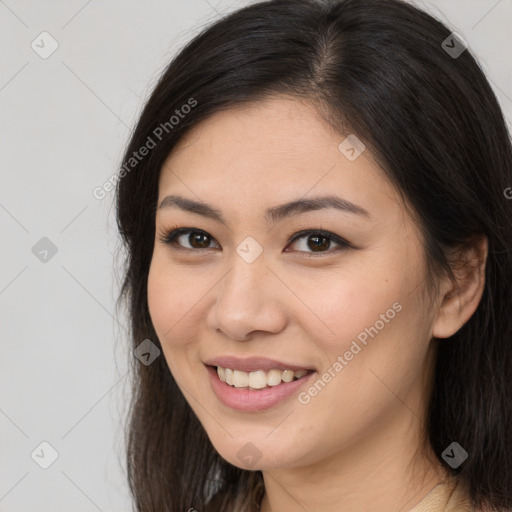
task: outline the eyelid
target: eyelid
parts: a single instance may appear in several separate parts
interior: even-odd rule
[[[302,230],[294,234],[289,240],[287,244],[288,245],[292,243],[301,238],[303,238],[309,235],[317,234],[329,238],[333,242],[337,244],[342,248],[346,248],[353,247],[349,242],[340,236],[328,231],[321,228],[313,229],[308,229]],[[321,251],[317,253],[305,253],[308,254],[330,254],[335,251],[330,249],[327,251]],[[305,252],[303,251],[296,251],[299,252]]]
[[[214,237],[207,232],[198,228],[194,228],[182,227],[174,226],[173,228],[167,229],[162,230],[159,234],[159,238],[162,243],[169,245],[173,245],[177,238],[183,234],[192,233],[196,233],[205,235],[209,237],[214,241],[216,241]],[[196,252],[200,250],[206,250],[204,249],[197,249],[184,247],[178,245],[176,249],[188,251],[192,251]]]
[[[288,252],[295,252],[314,257],[325,255],[329,255],[344,249],[351,248],[355,248],[352,244],[340,236],[320,228],[312,228],[299,231],[293,234],[287,242],[287,246],[296,241],[309,235],[319,235],[324,236],[339,246],[333,249],[332,248],[325,251],[314,252],[302,251],[285,251]],[[205,231],[199,228],[183,227],[173,226],[175,227],[159,232],[159,240],[166,245],[174,245],[175,249],[191,252],[195,252],[204,251],[213,248],[209,247],[200,249],[185,247],[173,244],[179,236],[189,233],[196,233],[205,235],[218,244],[215,238]]]

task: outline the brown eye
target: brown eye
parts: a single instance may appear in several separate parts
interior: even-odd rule
[[[211,241],[211,237],[202,233],[197,233],[193,232],[188,235],[188,242],[192,248],[206,248],[210,245]]]
[[[179,228],[173,230],[168,233],[161,236],[160,238],[163,243],[177,246],[180,248],[193,250],[196,249],[207,249],[212,248],[211,244],[214,238],[204,231],[185,228]]]
[[[312,256],[326,254],[331,254],[340,250],[352,247],[349,242],[331,232],[311,229],[296,233],[288,243],[289,246],[297,242],[298,249],[291,252],[296,252],[303,253],[307,256]],[[216,248],[221,248],[214,238],[206,232],[198,229],[182,228],[176,228],[167,233],[161,234],[160,239],[163,243],[174,246],[179,249],[190,250],[201,250]],[[211,245],[213,242],[216,246]]]
[[[317,251],[322,251],[328,249],[330,245],[331,241],[328,237],[321,235],[318,236],[314,235],[310,235],[307,240],[307,244],[309,248],[316,252]]]
[[[316,253],[319,254],[326,253],[330,254],[345,248],[351,247],[349,243],[340,237],[332,233],[321,230],[307,230],[296,234],[289,243],[291,244],[297,242],[298,252],[303,252],[309,255]],[[338,247],[331,250],[331,244],[337,245]]]

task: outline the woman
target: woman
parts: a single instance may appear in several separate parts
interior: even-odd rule
[[[122,297],[129,303],[136,362],[128,443],[129,480],[137,511],[288,511],[422,511],[503,510],[512,507],[512,403],[511,398],[512,336],[512,203],[505,192],[512,184],[512,150],[505,122],[491,88],[463,40],[427,14],[400,0],[278,0],[254,4],[219,20],[193,39],[172,61],[149,98],[127,148],[117,190],[117,220],[128,254]]]

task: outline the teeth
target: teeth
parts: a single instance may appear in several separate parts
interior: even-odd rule
[[[263,389],[267,384],[267,379],[266,372],[262,370],[257,370],[259,371],[254,371],[249,373],[249,387],[256,389]]]
[[[287,369],[283,371],[278,369],[272,369],[267,372],[263,370],[259,370],[251,372],[230,369],[217,366],[217,373],[221,381],[237,388],[243,388],[262,389],[268,386],[276,386],[283,382],[287,383],[300,378],[307,374],[308,370],[299,370],[295,371]]]
[[[270,386],[275,386],[281,383],[282,373],[283,372],[277,369],[272,369],[268,372],[267,377],[267,385]]]
[[[285,382],[290,382],[293,380],[294,376],[294,372],[291,370],[284,370],[282,374],[282,380]]]
[[[246,387],[249,386],[250,379],[250,375],[246,372],[235,370],[234,373],[233,381],[233,385],[238,388],[242,387]]]

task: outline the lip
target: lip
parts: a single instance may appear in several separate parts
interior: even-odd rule
[[[274,387],[266,388],[259,390],[242,389],[233,387],[220,380],[215,366],[206,366],[209,375],[211,388],[213,392],[221,403],[230,408],[246,412],[257,412],[266,410],[276,406],[292,396],[311,379],[317,373],[314,371],[298,379],[288,383],[282,383]],[[263,369],[260,365],[257,369]],[[275,365],[269,368],[276,368]],[[296,368],[299,369],[307,369],[305,368]]]
[[[315,371],[314,368],[288,363],[265,357],[259,357],[239,358],[232,356],[221,356],[204,361],[204,364],[211,366],[219,366],[226,368],[248,372],[260,370],[265,370],[278,369],[283,371],[287,369],[294,370],[300,370]]]

